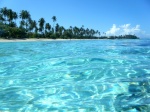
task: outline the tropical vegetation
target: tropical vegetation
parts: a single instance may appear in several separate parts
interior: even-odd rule
[[[115,36],[111,36],[107,37],[103,31],[102,35],[101,36],[101,32],[97,30],[86,28],[82,25],[81,27],[73,26],[75,27],[71,26],[68,28],[66,28],[56,23],[57,19],[55,15],[51,18],[53,22],[53,23],[52,27],[51,24],[45,21],[45,20],[43,17],[41,18],[37,21],[32,19],[30,13],[26,10],[21,10],[19,14],[11,9],[9,9],[6,7],[0,9],[0,38],[12,39],[17,38],[21,39],[30,38],[43,38],[58,39],[56,38],[65,39],[125,39],[123,38],[130,39],[135,39],[139,38],[134,35],[127,35]]]

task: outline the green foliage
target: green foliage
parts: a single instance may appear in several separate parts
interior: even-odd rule
[[[38,38],[42,35],[35,33],[31,32],[27,34],[27,37],[30,38]]]
[[[49,37],[52,39],[56,39],[57,38],[56,34],[53,34]]]
[[[118,36],[114,36],[104,37],[107,39],[139,39],[137,36],[133,35],[120,35]]]
[[[1,37],[9,39],[16,38],[21,38],[19,39],[23,38],[26,38],[26,34],[25,29],[21,29],[16,27],[10,27],[9,25],[5,25],[1,23],[0,26],[0,33],[1,31],[0,36]]]
[[[26,33],[24,29],[16,28],[9,27],[7,30],[8,30],[8,35],[9,33],[8,38],[16,38],[21,39],[26,38]]]
[[[44,30],[44,25],[45,21],[44,18],[40,18],[39,22],[38,20],[39,24],[39,30],[42,34],[43,28]]]
[[[24,10],[23,9],[20,13],[20,15],[19,15],[22,20],[20,23],[20,25],[21,27],[26,29],[26,31],[28,31],[29,21],[31,17],[30,13],[28,11]]]
[[[50,31],[51,29],[51,25],[48,23],[46,23],[45,28],[46,30]]]
[[[66,29],[62,26],[60,26],[57,22],[55,27],[55,23],[57,20],[56,16],[54,16],[52,17],[53,23],[53,27],[51,27],[51,24],[46,22],[44,18],[40,18],[38,22],[37,23],[34,19],[33,21],[29,12],[25,10],[22,10],[19,14],[19,16],[21,19],[19,26],[19,27],[17,26],[16,21],[18,18],[18,14],[14,11],[5,7],[0,9],[0,37],[11,39],[14,38],[18,38],[22,39],[27,38],[48,38],[55,39],[59,38],[64,39],[138,39],[138,37],[134,35],[127,35],[115,36],[111,36],[107,37],[105,32],[102,33],[103,34],[106,36],[101,36],[101,33],[100,31],[92,29],[86,28],[85,29],[83,25],[80,27],[74,26],[71,26],[67,29]],[[37,24],[38,23],[40,24]]]

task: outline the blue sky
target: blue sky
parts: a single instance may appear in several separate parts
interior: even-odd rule
[[[69,26],[76,26],[81,27],[83,24],[85,28],[92,28],[99,31],[108,33],[106,34],[109,35],[115,35],[126,34],[135,34],[139,36],[146,37],[150,37],[150,13],[149,15],[150,7],[150,0],[41,0],[0,0],[0,8],[5,7],[10,8],[15,11],[19,13],[22,10],[28,10],[32,16],[32,19],[34,19],[38,21],[41,17],[45,18],[46,22],[53,24],[51,17],[55,15],[57,18],[57,22],[61,25],[65,26],[65,28],[69,28]]]

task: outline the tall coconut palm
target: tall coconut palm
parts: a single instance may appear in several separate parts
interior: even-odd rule
[[[104,36],[106,36],[106,34],[107,33],[103,32]]]
[[[40,18],[38,22],[39,22],[39,30],[42,34],[44,28],[44,24],[45,22],[44,18]]]
[[[5,8],[1,8],[1,13],[3,17],[5,24],[7,23],[7,18],[8,12],[7,14],[8,10],[7,7],[3,7]]]
[[[16,12],[13,12],[13,18],[15,21],[16,24],[16,18],[17,20],[18,16]]]
[[[75,26],[73,29],[74,34],[75,36],[79,36],[79,28]]]
[[[7,14],[9,24],[12,23],[13,17],[13,11],[10,9],[8,9]]]
[[[35,33],[37,29],[37,24],[35,20],[33,20],[32,25],[33,29],[34,27]]]
[[[55,29],[56,33],[58,33],[60,27],[58,23],[57,22]]]
[[[34,27],[33,26],[33,21],[30,17],[28,21],[29,21],[29,31],[31,32],[32,31]]]
[[[25,10],[22,10],[20,13],[20,17],[22,20],[23,21],[24,19],[25,23],[25,28],[27,32],[28,22],[29,18],[31,17],[29,12]]]
[[[52,17],[53,23],[53,28],[54,30],[55,23],[57,20],[56,16],[54,16]]]
[[[80,36],[83,36],[85,31],[84,26],[83,24],[82,27],[80,29]]]
[[[24,29],[25,21],[23,20],[21,21],[20,22],[20,26],[18,26],[22,29]]]
[[[45,26],[45,35],[46,37],[50,37],[50,34],[49,36],[51,27],[49,23],[46,23]]]
[[[0,16],[0,22],[2,22],[2,24],[5,20],[2,15],[1,13]]]
[[[32,31],[34,30],[34,33],[35,31],[36,33],[35,29],[36,31],[37,29],[37,24],[35,20],[29,19],[29,30]]]
[[[95,31],[96,30],[92,29],[90,31],[90,36],[93,37],[95,33]]]
[[[73,27],[71,25],[69,28],[71,33],[73,34]]]
[[[62,37],[64,30],[65,30],[63,26],[60,26],[59,29],[59,33]]]
[[[52,26],[48,23],[45,24],[45,29],[49,31],[50,31],[51,27]]]
[[[99,30],[98,35],[99,33],[99,39],[101,34]]]
[[[85,32],[86,32],[86,36],[90,36],[90,30],[87,28]]]
[[[8,17],[9,26],[14,27],[16,26],[16,23],[12,21],[15,20],[16,20],[18,16],[16,15],[18,14],[10,9],[8,9],[7,12],[7,19]]]

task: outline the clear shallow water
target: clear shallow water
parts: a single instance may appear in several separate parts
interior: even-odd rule
[[[82,40],[80,41],[64,41],[42,42],[30,42],[0,43],[0,111],[21,112],[48,112],[46,111],[55,112],[117,112],[121,111],[130,112],[148,112],[150,109],[149,105],[150,101],[150,40]]]

